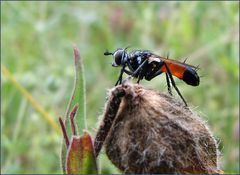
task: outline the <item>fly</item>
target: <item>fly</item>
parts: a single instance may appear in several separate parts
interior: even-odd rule
[[[171,83],[174,88],[187,107],[187,104],[176,85],[173,76],[174,76],[182,80],[187,84],[193,86],[198,86],[200,82],[199,77],[197,73],[198,67],[186,64],[185,62],[181,62],[159,56],[149,51],[145,50],[135,50],[129,53],[127,52],[127,48],[120,48],[112,53],[107,51],[103,54],[106,56],[111,54],[113,57],[112,67],[122,67],[121,71],[115,86],[122,83],[122,79],[123,73],[125,73],[133,77],[138,79],[137,82],[138,84],[143,78],[149,81],[164,72],[166,76],[166,80],[168,88],[168,92],[172,95],[171,88]]]

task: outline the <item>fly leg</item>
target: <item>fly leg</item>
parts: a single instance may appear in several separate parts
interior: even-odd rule
[[[123,69],[122,68],[123,72],[124,72],[129,75],[130,75],[127,79],[134,77],[136,77],[136,76],[139,72],[140,70],[141,72],[141,67],[142,69],[147,62],[147,58],[146,60],[144,60],[138,68],[133,72],[129,71],[125,69],[125,65]],[[138,84],[139,82],[142,78],[141,74],[140,76],[139,74],[137,82]],[[133,68],[129,66],[129,64],[128,65],[131,69],[130,70]],[[119,81],[119,79],[116,84],[117,85]],[[121,77],[120,75],[119,78]]]
[[[164,66],[163,62],[162,64],[161,64],[157,66],[156,65],[156,70],[158,71],[154,71],[149,73],[145,75],[145,79],[149,81],[162,73],[164,73],[160,70],[162,66]],[[169,77],[168,73],[164,74],[166,75],[166,78],[168,89],[169,94],[172,95],[171,86],[169,79]]]
[[[138,85],[141,79],[140,76],[137,81],[137,83]]]
[[[132,75],[132,72],[125,69],[124,68],[124,72],[129,75]]]
[[[122,83],[122,76],[126,66],[124,65],[121,70],[120,74],[116,83],[115,86],[117,86],[117,85]]]
[[[145,60],[144,60],[138,68],[133,72],[131,76],[134,77],[138,74],[136,73],[140,73],[139,72],[143,66],[147,63],[147,59]]]
[[[165,67],[166,67],[167,73],[170,79],[172,86],[174,87],[178,94],[181,98],[186,106],[187,106],[187,104],[185,100],[181,94],[179,90],[176,85],[171,73],[169,68],[168,68],[167,64],[164,63]]]
[[[125,79],[122,80],[122,83],[126,82],[124,81],[128,81],[133,77],[131,76],[133,73],[131,71],[124,69],[124,71],[127,75],[131,75],[129,76]]]
[[[131,76],[133,77],[137,77],[136,76],[138,73],[138,78],[137,82],[139,85],[140,80],[142,80],[144,76],[144,72],[143,74],[144,70],[141,69],[146,65],[147,61],[147,59],[143,61],[139,67],[135,70]]]
[[[137,83],[138,85],[141,79],[142,81],[144,73],[141,72],[143,71],[141,71],[138,77]]]
[[[149,81],[162,73],[163,72],[159,70],[153,74],[149,74],[145,76],[145,79]],[[166,76],[166,78],[168,89],[169,94],[172,95],[171,86],[169,79],[169,77],[167,73],[165,74]]]
[[[168,89],[169,94],[172,96],[171,85],[169,80],[169,76],[167,72],[165,75],[166,75],[166,78]]]

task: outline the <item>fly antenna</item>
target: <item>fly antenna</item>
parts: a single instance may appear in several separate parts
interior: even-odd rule
[[[112,53],[107,50],[104,52],[105,57],[106,56],[109,55],[113,55],[113,53]]]

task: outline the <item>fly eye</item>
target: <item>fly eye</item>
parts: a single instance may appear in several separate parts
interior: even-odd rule
[[[121,66],[121,63],[123,52],[122,50],[119,50],[114,53],[114,58],[115,64],[119,66],[120,64]]]

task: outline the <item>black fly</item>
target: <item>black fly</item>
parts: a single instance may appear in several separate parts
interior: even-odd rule
[[[198,68],[175,60],[173,60],[159,56],[149,51],[145,50],[135,50],[129,53],[127,52],[127,48],[119,48],[113,53],[106,51],[103,55],[113,55],[113,59],[112,66],[117,67],[121,66],[122,68],[119,76],[115,86],[122,83],[122,79],[123,73],[127,74],[138,79],[137,82],[138,83],[144,78],[149,81],[164,72],[166,76],[166,79],[169,93],[172,95],[170,82],[177,92],[187,107],[187,104],[176,85],[174,80],[172,76],[173,75],[184,81],[186,83],[193,86],[198,86],[200,81],[197,72],[196,72]]]

